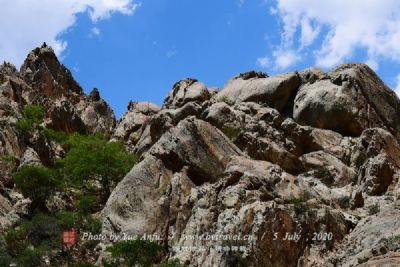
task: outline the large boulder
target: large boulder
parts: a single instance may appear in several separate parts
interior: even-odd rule
[[[355,170],[347,166],[341,161],[337,158],[323,151],[316,151],[305,154],[301,157],[301,161],[303,165],[306,170],[314,170],[314,175],[321,179],[328,185],[337,185],[344,186],[352,182],[356,176]]]
[[[280,111],[283,111],[285,107],[290,108],[290,100],[296,92],[301,82],[299,75],[296,73],[290,73],[271,77],[247,76],[240,75],[231,79],[223,89],[214,97],[218,101],[223,101],[236,103],[243,102],[253,102],[265,104]]]
[[[176,108],[181,107],[185,104],[192,101],[197,101],[202,102],[210,98],[210,94],[204,84],[194,79],[188,78],[176,83],[173,88],[169,93],[167,97],[164,101],[163,108]]]
[[[386,192],[388,188],[391,184],[394,178],[394,166],[390,162],[390,161],[385,153],[382,153],[373,158],[369,158],[360,169],[359,180],[363,187],[363,191],[371,195],[380,195]]]
[[[300,88],[295,98],[293,110],[293,117],[297,122],[315,127],[333,130],[347,136],[359,136],[365,128],[378,127],[387,129],[397,136],[400,136],[400,119],[398,115],[400,111],[400,101],[393,91],[389,89],[367,65],[361,64],[346,64],[335,69],[329,73],[330,79],[324,79],[304,84]]]
[[[208,182],[216,182],[232,157],[241,154],[240,150],[218,130],[206,122],[191,117],[182,121],[175,127],[166,132],[148,152],[143,155],[144,159],[130,171],[124,179],[120,182],[112,193],[103,211],[103,231],[108,232],[125,232],[139,234],[156,232],[165,235],[165,229],[168,225],[168,215],[171,211],[169,203],[173,197],[172,193],[178,189],[172,185],[173,181],[183,183],[185,187],[190,186],[184,191],[190,194],[190,188]]]
[[[157,143],[150,149],[148,153],[163,160],[164,164],[172,170],[178,171],[184,166],[188,166],[188,171],[189,175],[195,184],[201,184],[205,182],[212,182],[218,179],[219,175],[224,171],[226,165],[232,156],[241,154],[241,152],[224,134],[206,122],[191,117],[182,121],[175,127],[163,135]]]
[[[132,133],[136,131],[147,121],[148,117],[144,114],[140,112],[132,111],[130,110],[124,114],[118,122],[116,127],[114,131],[114,137],[123,140],[129,140]]]

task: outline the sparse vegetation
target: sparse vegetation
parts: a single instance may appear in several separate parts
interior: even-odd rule
[[[342,196],[344,197],[340,197],[338,200],[338,203],[340,207],[345,209],[350,207],[350,197],[348,196]]]
[[[369,205],[368,211],[369,215],[373,215],[378,213],[380,212],[380,208],[378,204],[374,204],[370,206]]]
[[[317,168],[314,172],[314,176],[319,179],[322,180],[320,181],[326,185],[326,186],[331,187],[334,183],[335,181],[333,176],[331,172],[327,166],[323,166],[319,168]]]
[[[286,199],[286,204],[291,204],[294,206],[294,210],[296,214],[301,214],[305,213],[310,210],[310,205],[305,201],[307,201],[303,193],[297,197],[293,197],[287,200]]]
[[[384,244],[380,249],[382,254],[386,254],[387,251],[398,251],[400,248],[400,235],[397,235],[393,236],[383,239],[383,244]]]
[[[175,259],[171,260],[165,261],[161,263],[160,267],[186,267],[186,265],[181,264],[179,260],[178,259]]]
[[[37,208],[43,211],[46,210],[45,203],[49,196],[57,190],[61,188],[62,184],[60,180],[59,180],[55,171],[41,166],[24,166],[19,168],[17,172],[14,177],[14,180],[17,187],[22,193],[26,197],[32,200],[31,208],[33,210]]]
[[[18,266],[30,267],[34,267],[41,266],[42,264],[42,258],[46,253],[47,250],[48,252],[48,248],[44,247],[27,247],[17,259]]]
[[[112,255],[120,266],[137,266],[149,267],[156,263],[160,262],[162,255],[163,247],[156,243],[147,241],[139,240],[132,240],[126,241],[119,242],[108,248],[107,249]]]
[[[17,162],[17,158],[15,156],[11,155],[2,155],[4,156],[0,156],[0,161],[1,161],[9,163],[15,163]]]
[[[125,267],[137,266],[140,267],[150,267],[154,266],[165,267],[185,267],[186,265],[182,264],[178,259],[162,260],[166,252],[164,247],[154,242],[137,239],[138,240],[121,241],[117,243],[112,246],[107,248],[107,251],[111,253],[112,257],[112,262],[103,261],[103,266],[106,267],[116,266]]]
[[[224,95],[220,97],[217,100],[217,102],[224,102],[229,105],[230,105],[230,106],[235,104],[235,101],[228,97],[229,96]]]
[[[221,130],[229,139],[233,140],[233,141],[237,139],[241,133],[241,130],[233,127],[227,126],[223,126],[221,129]]]
[[[17,129],[18,129],[23,133],[25,134],[30,132],[31,131],[35,128],[39,127],[42,122],[43,122],[45,113],[44,110],[43,106],[37,105],[28,105],[24,107],[23,112],[23,116],[16,124]]]

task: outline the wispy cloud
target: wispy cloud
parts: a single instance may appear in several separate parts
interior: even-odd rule
[[[394,89],[398,96],[399,95],[400,97],[400,74],[398,74],[396,78],[396,85]]]
[[[166,53],[167,58],[171,58],[177,54],[178,52],[178,51],[174,49],[175,50],[171,50]]]
[[[109,18],[115,13],[119,13],[127,15],[132,15],[139,6],[134,0],[60,0],[56,1],[52,0],[15,0],[11,1],[1,1],[0,18],[0,38],[1,42],[0,49],[0,60],[10,61],[16,65],[20,65],[27,54],[31,49],[39,45],[45,41],[52,46],[59,56],[67,47],[67,42],[61,38],[62,33],[64,32],[76,23],[76,14],[87,12],[93,23],[105,19]]]
[[[265,68],[269,66],[270,62],[269,58],[265,56],[266,57],[262,57],[258,58],[257,57],[256,64],[259,66],[263,68]]]
[[[298,62],[301,58],[295,51],[287,49],[279,49],[275,51],[274,51],[273,55],[275,59],[275,63],[276,69],[280,70],[281,69],[285,69],[292,66]]]
[[[312,0],[276,0],[276,4],[270,8],[270,12],[281,20],[283,26],[280,46],[276,48],[275,54],[277,54],[276,60],[281,62],[281,66],[290,66],[289,62],[295,59],[291,53],[296,52],[301,58],[303,52],[314,57],[315,63],[322,67],[330,67],[350,59],[359,48],[367,53],[364,61],[372,64],[374,68],[378,68],[380,60],[387,59],[400,63],[400,0],[355,0],[351,1],[345,0],[326,0],[322,1]]]
[[[100,36],[101,32],[99,28],[97,27],[93,27],[91,30],[90,36]]]

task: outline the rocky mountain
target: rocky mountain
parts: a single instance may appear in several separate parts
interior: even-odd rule
[[[252,71],[235,76],[221,89],[213,89],[194,79],[184,79],[175,84],[161,107],[148,102],[130,102],[126,113],[117,122],[112,110],[102,98],[96,88],[87,96],[65,66],[58,61],[51,48],[45,45],[30,52],[19,72],[8,62],[0,66],[0,156],[13,155],[16,162],[1,161],[0,170],[1,189],[0,204],[0,225],[4,228],[15,224],[29,212],[30,199],[23,198],[13,183],[13,174],[20,166],[35,162],[46,165],[54,158],[62,157],[62,149],[55,143],[39,135],[22,138],[15,126],[24,106],[38,103],[46,108],[44,127],[68,133],[78,132],[83,134],[104,133],[113,140],[121,140],[131,152],[140,155],[140,160],[115,187],[100,214],[103,236],[127,234],[140,236],[147,234],[159,237],[158,242],[167,248],[167,256],[189,266],[400,266],[400,144],[400,100],[366,64],[344,64],[326,73],[316,68],[274,76]],[[110,244],[106,239],[95,248],[98,265],[109,256],[105,249]],[[241,238],[227,238],[240,234]]]

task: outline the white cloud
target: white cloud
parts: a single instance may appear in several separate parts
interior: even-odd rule
[[[313,43],[315,39],[318,35],[320,31],[320,26],[313,27],[310,22],[309,19],[305,18],[303,18],[300,25],[301,25],[301,39],[300,37],[301,46],[304,47],[308,46]]]
[[[94,23],[99,20],[108,18],[114,13],[120,13],[128,15],[132,14],[139,5],[132,0],[15,0],[11,1],[7,0],[0,0],[0,59],[12,62],[18,66],[22,63],[29,51],[33,48],[40,45],[44,42],[52,46],[58,55],[67,47],[67,42],[61,39],[60,35],[76,23],[76,14],[84,12],[88,12],[90,18]]]
[[[316,64],[323,67],[330,67],[350,59],[357,49],[363,49],[366,53],[365,61],[373,64],[374,69],[378,69],[379,59],[388,59],[400,63],[400,1],[396,0],[326,0],[322,1],[318,0],[276,0],[278,4],[270,9],[274,15],[279,16],[283,23],[282,43],[276,50],[280,52],[290,50],[302,53],[303,49],[307,48],[313,53],[307,53],[315,56]],[[321,32],[327,32],[322,37]]]
[[[97,27],[93,27],[91,30],[91,34],[89,35],[94,36],[100,36],[101,32],[99,28]]]
[[[285,49],[282,49],[274,51],[273,55],[275,58],[275,67],[278,69],[285,69],[293,65],[298,62],[301,58],[296,52],[291,50]]]
[[[258,65],[263,68],[265,68],[269,66],[270,62],[269,58],[267,57],[261,57],[256,59],[258,60],[256,61],[257,65]]]
[[[394,90],[400,98],[400,74],[398,74],[396,78],[396,88],[395,86]]]

